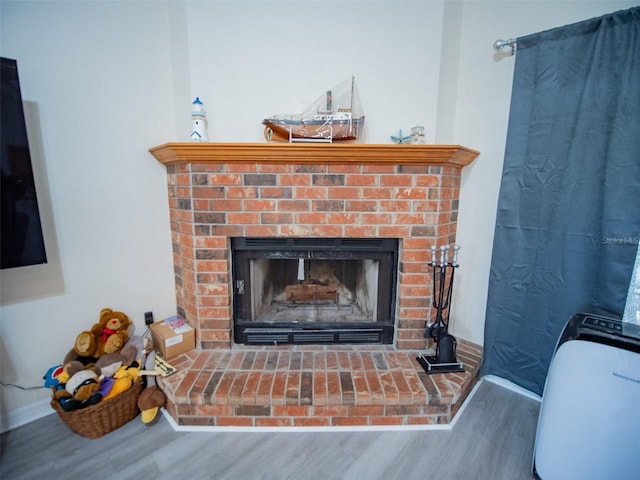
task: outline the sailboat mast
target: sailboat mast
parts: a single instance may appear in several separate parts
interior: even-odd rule
[[[350,111],[353,112],[353,96],[354,90],[355,78],[353,75],[352,78],[351,92],[350,101]]]

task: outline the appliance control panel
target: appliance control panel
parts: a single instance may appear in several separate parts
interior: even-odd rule
[[[585,340],[608,344],[618,345],[623,344],[628,349],[640,352],[640,325],[622,322],[619,318],[601,315],[584,313],[580,313],[573,316],[567,324],[559,340],[557,348],[563,343],[570,340]]]
[[[623,329],[623,325],[621,321],[604,317],[589,316],[585,316],[582,321],[582,325],[598,329],[605,331],[622,333]]]
[[[584,339],[619,346],[623,343],[628,349],[640,352],[640,326],[634,324],[623,322],[617,318],[611,318],[603,316],[587,314],[582,317],[577,327],[577,339]]]

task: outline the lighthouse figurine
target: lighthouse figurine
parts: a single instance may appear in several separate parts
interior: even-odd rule
[[[206,114],[203,108],[203,102],[197,97],[192,103],[192,125],[191,140],[195,142],[203,142],[208,141]]]

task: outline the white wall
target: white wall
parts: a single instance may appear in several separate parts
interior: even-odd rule
[[[158,319],[176,312],[165,169],[146,150],[167,141],[188,140],[191,102],[197,95],[206,103],[211,141],[263,142],[261,120],[272,113],[297,113],[329,87],[355,74],[367,120],[367,143],[389,143],[389,136],[417,124],[426,125],[428,142],[457,143],[482,151],[478,160],[463,171],[458,242],[463,246],[454,292],[453,333],[478,344],[483,341],[485,303],[496,203],[503,156],[514,57],[497,60],[491,47],[495,38],[521,35],[629,7],[634,2],[487,2],[483,1],[289,2],[182,2],[178,1],[130,2],[94,1],[0,2],[0,54],[17,59],[29,121],[31,144],[50,264],[43,266],[1,271],[2,303],[0,314],[1,380],[25,386],[40,386],[45,370],[61,362],[78,332],[93,325],[101,308],[108,306],[128,313],[143,333],[143,312],[152,309]],[[24,391],[2,386],[0,409],[2,429],[20,422],[21,407],[39,405],[49,398],[48,390]]]
[[[42,385],[46,369],[61,362],[73,344],[76,334],[97,322],[100,308],[109,307],[126,312],[136,324],[136,333],[144,333],[143,311],[152,309],[158,318],[176,313],[165,170],[146,150],[175,137],[167,7],[164,2],[1,2],[1,56],[17,59],[23,97],[29,108],[29,134],[50,264],[2,271],[1,344],[1,381],[28,387]],[[13,421],[7,414],[50,396],[49,390],[24,391],[3,385],[0,397],[3,428]]]
[[[402,129],[406,132],[416,124],[427,125],[427,138],[432,142],[436,114],[442,16],[442,2],[325,2],[292,2],[264,1],[260,2],[219,2],[187,3],[192,94],[199,96],[205,104],[209,125],[208,133],[211,141],[264,142],[262,119],[278,113],[299,113],[331,87],[354,76],[366,117],[367,143],[390,143],[389,137]],[[185,136],[190,132],[190,122],[183,129]]]

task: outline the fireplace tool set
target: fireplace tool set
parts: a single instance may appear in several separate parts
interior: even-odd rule
[[[437,259],[437,246],[431,246],[432,260],[428,265],[432,267],[433,281],[433,307],[436,311],[436,318],[434,323],[428,324],[424,334],[424,338],[433,338],[436,344],[435,356],[425,356],[421,354],[416,358],[427,374],[455,372],[464,372],[463,363],[456,360],[456,348],[457,342],[454,336],[448,333],[449,317],[451,298],[455,269],[459,266],[457,259],[460,246],[456,244],[439,246],[440,256],[439,263]],[[453,248],[453,257],[449,262],[449,252]],[[447,274],[449,274],[449,280],[447,286]],[[446,319],[443,313],[446,312]]]

